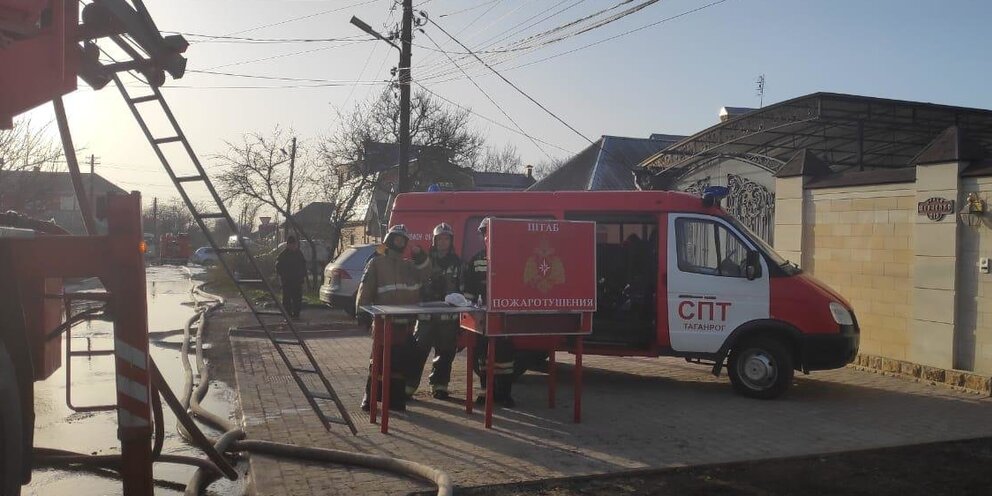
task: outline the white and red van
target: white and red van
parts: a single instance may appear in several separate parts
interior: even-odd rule
[[[775,253],[771,247],[719,207],[719,199],[662,191],[594,192],[450,192],[401,194],[396,198],[389,224],[405,224],[413,243],[429,247],[433,226],[444,221],[455,227],[457,253],[466,261],[483,247],[477,227],[484,217],[596,221],[597,225],[597,304],[592,334],[584,340],[584,354],[620,356],[678,356],[692,362],[708,364],[717,376],[726,365],[735,390],[749,397],[775,398],[790,386],[795,369],[804,372],[840,368],[854,360],[859,344],[859,329],[850,305],[844,298]],[[514,337],[518,352],[518,372],[539,366],[549,348],[570,351],[570,339],[563,337]]]

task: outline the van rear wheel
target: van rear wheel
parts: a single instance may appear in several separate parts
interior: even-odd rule
[[[745,340],[741,345],[735,347],[730,354],[728,372],[735,391],[744,396],[760,399],[774,399],[784,393],[791,384],[794,373],[792,356],[785,345],[780,340],[764,337]]]

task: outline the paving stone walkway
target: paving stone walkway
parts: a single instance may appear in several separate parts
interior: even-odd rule
[[[325,431],[266,339],[232,336],[232,352],[246,429],[250,438],[389,455],[425,463],[447,471],[459,487],[619,471],[812,454],[992,435],[992,398],[847,368],[798,377],[793,388],[779,401],[757,401],[734,395],[726,377],[714,378],[706,368],[676,359],[586,357],[583,424],[571,423],[571,371],[568,365],[560,367],[557,409],[547,408],[545,374],[528,373],[513,389],[519,408],[496,411],[493,430],[483,429],[481,413],[465,415],[462,403],[437,401],[426,395],[426,382],[406,412],[391,415],[389,435],[383,435],[358,407],[364,388],[371,339],[361,333],[347,332],[308,341],[360,428],[356,437],[343,427]],[[253,456],[251,462],[252,489],[258,495],[403,494],[432,488],[426,483],[369,470],[332,467]],[[455,396],[464,395],[465,352],[456,357],[452,386]],[[571,358],[559,353],[559,362],[567,364]]]

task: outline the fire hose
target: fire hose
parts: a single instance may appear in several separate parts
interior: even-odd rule
[[[195,313],[185,324],[181,356],[185,378],[182,398],[177,400],[153,361],[149,357],[152,376],[151,394],[154,427],[153,460],[157,462],[185,464],[198,467],[186,486],[186,495],[198,495],[212,482],[223,476],[233,480],[238,476],[225,459],[211,461],[189,456],[161,454],[164,441],[164,414],[160,394],[169,403],[177,417],[179,433],[182,437],[214,458],[220,453],[233,453],[247,452],[301,460],[356,466],[396,473],[428,481],[438,486],[438,496],[449,496],[453,494],[453,487],[450,477],[443,471],[418,463],[402,459],[322,448],[305,447],[267,441],[245,440],[246,433],[229,421],[203,408],[200,403],[209,390],[209,370],[204,360],[202,344],[205,338],[207,315],[224,304],[224,298],[203,291],[206,282],[193,287]],[[34,453],[39,465],[63,467],[74,470],[85,470],[100,476],[108,476],[107,470],[117,471],[121,461],[121,455],[90,455],[64,450],[36,447]],[[197,322],[195,353],[199,384],[193,389],[193,371],[189,361],[189,347],[192,336],[191,327]],[[88,310],[85,316],[77,316],[50,333],[48,338],[52,339],[97,312]],[[206,424],[225,433],[215,440],[207,437],[196,426],[191,416],[196,417]],[[154,480],[157,485],[172,486],[170,482]],[[195,301],[198,294],[207,302]]]
[[[390,457],[322,448],[305,447],[268,441],[246,440],[246,433],[231,422],[208,411],[200,405],[209,388],[209,370],[203,358],[203,345],[205,339],[207,318],[210,313],[224,304],[224,298],[203,291],[206,282],[193,287],[194,301],[197,295],[210,301],[204,304],[197,303],[198,321],[195,350],[197,370],[199,381],[197,388],[192,390],[192,374],[188,359],[190,332],[194,319],[189,320],[185,330],[182,351],[186,378],[183,399],[188,401],[189,411],[206,424],[226,433],[214,442],[214,448],[222,452],[245,452],[310,461],[356,466],[396,473],[428,481],[438,486],[438,496],[449,496],[454,493],[450,477],[443,471],[415,462]],[[188,482],[186,496],[199,495],[211,481],[211,477],[216,478],[218,473],[200,466]]]

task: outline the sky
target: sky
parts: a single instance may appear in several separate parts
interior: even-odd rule
[[[655,133],[690,135],[715,123],[721,106],[759,106],[754,80],[765,75],[764,105],[819,91],[824,91],[992,109],[989,20],[992,16],[992,1],[847,0],[661,0],[603,27],[528,51],[481,54],[495,69],[576,131],[571,130],[468,56],[452,55],[472,79],[467,78],[434,45],[450,52],[464,52],[439,26],[475,51],[493,50],[622,3],[627,0],[414,0],[415,9],[425,11],[433,22],[413,39],[413,81],[489,119],[551,144],[538,146],[529,138],[474,115],[471,123],[494,145],[514,144],[526,163],[569,157],[603,134],[642,137]],[[371,41],[348,21],[354,14],[383,33],[396,27],[401,12],[392,0],[145,0],[160,30],[205,35],[279,39],[350,38],[343,42],[271,43],[194,42],[187,52],[189,73],[162,90],[209,173],[217,173],[214,157],[246,133],[269,132],[277,126],[291,130],[303,146],[312,146],[337,125],[337,113],[382,93],[399,53],[381,41]],[[178,196],[113,85],[95,92],[80,82],[80,90],[65,97],[69,119],[80,156],[98,156],[97,172],[128,190],[140,190],[145,200]],[[50,103],[28,114],[39,125],[54,119]],[[593,46],[581,47],[654,23],[658,24]],[[318,79],[310,82],[259,79],[255,77]],[[618,12],[645,0],[634,0],[609,12]],[[242,76],[210,74],[195,71],[225,72]]]

